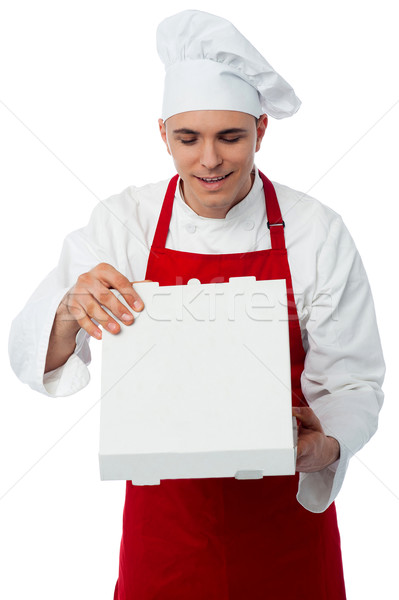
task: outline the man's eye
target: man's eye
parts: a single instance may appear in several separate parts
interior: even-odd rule
[[[180,139],[181,143],[186,144],[191,144],[195,142],[197,140],[194,138],[192,139]]]
[[[234,143],[240,140],[241,138],[239,137],[235,137],[237,138],[221,138],[222,141],[229,143]]]

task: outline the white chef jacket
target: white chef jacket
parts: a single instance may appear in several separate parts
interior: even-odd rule
[[[306,358],[301,381],[305,398],[320,420],[326,434],[335,437],[340,443],[340,459],[318,473],[301,473],[297,498],[304,507],[313,512],[322,512],[332,503],[341,487],[350,457],[362,447],[376,431],[379,411],[383,401],[381,387],[385,371],[371,292],[361,259],[349,233],[338,214],[313,198],[273,181],[285,225],[286,245]],[[19,378],[36,390],[50,396],[64,396],[77,392],[89,383],[89,335],[82,328],[77,335],[75,351],[63,366],[43,375],[49,338],[56,310],[62,297],[75,283],[79,275],[103,262],[111,264],[131,281],[145,280],[147,262],[168,180],[139,187],[132,186],[96,205],[87,226],[71,233],[65,239],[58,265],[37,288],[25,307],[12,323],[9,346],[12,367]],[[184,201],[177,187],[166,247],[174,250],[204,254],[236,253],[269,249],[271,245],[266,216],[263,185],[256,168],[255,183],[246,197],[230,209],[223,220],[198,216]]]

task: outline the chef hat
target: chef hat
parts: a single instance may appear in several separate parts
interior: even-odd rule
[[[227,20],[209,13],[195,10],[185,10],[162,21],[157,28],[157,49],[166,70],[162,115],[163,120],[177,113],[198,110],[228,110],[244,112],[259,117],[263,112],[278,119],[291,116],[299,109],[301,103],[291,86],[281,77],[242,34]]]

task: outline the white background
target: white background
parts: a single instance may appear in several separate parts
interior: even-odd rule
[[[100,482],[97,461],[99,422],[99,343],[93,343],[92,381],[87,389],[69,398],[47,399],[18,382],[8,365],[7,340],[10,323],[41,279],[55,266],[65,234],[86,224],[95,202],[134,184],[138,185],[172,176],[174,167],[159,138],[156,121],[160,114],[163,70],[155,49],[155,27],[162,18],[186,8],[199,8],[229,18],[293,86],[304,105],[292,119],[271,121],[257,164],[271,179],[313,195],[342,214],[362,255],[372,286],[388,370],[385,387],[386,403],[381,415],[379,432],[352,463],[337,503],[349,600],[398,599],[397,573],[399,522],[399,488],[397,430],[398,414],[394,342],[397,337],[397,219],[398,189],[394,176],[398,160],[399,93],[396,1],[290,0],[234,3],[214,0],[191,6],[179,1],[149,2],[89,0],[8,0],[0,4],[0,155],[2,314],[1,356],[3,389],[0,406],[0,515],[0,597],[10,600],[39,597],[43,600],[112,599],[117,573],[124,490],[124,483]]]

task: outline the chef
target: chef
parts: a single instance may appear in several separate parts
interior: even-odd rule
[[[268,117],[281,118],[292,116],[301,104],[291,87],[229,21],[201,11],[186,10],[161,22],[157,34],[158,50],[166,71],[160,134],[178,172],[171,180],[127,189],[97,205],[87,226],[68,235],[58,265],[44,280],[13,323],[10,338],[11,363],[19,378],[41,393],[56,397],[75,393],[88,383],[89,338],[102,338],[100,325],[117,335],[120,325],[103,307],[128,325],[133,322],[133,315],[109,290],[116,287],[135,311],[144,309],[132,282],[148,279],[164,285],[184,284],[193,277],[204,283],[225,282],[232,276],[254,276],[258,279],[285,279],[288,295],[293,413],[300,423],[296,476],[245,481],[228,478],[164,481],[158,486],[135,486],[127,482],[118,580],[114,600],[208,600],[279,599],[338,600],[346,597],[334,500],[341,487],[349,460],[374,434],[382,401],[383,361],[370,289],[359,254],[340,216],[316,200],[270,180],[253,163],[267,129]]]

